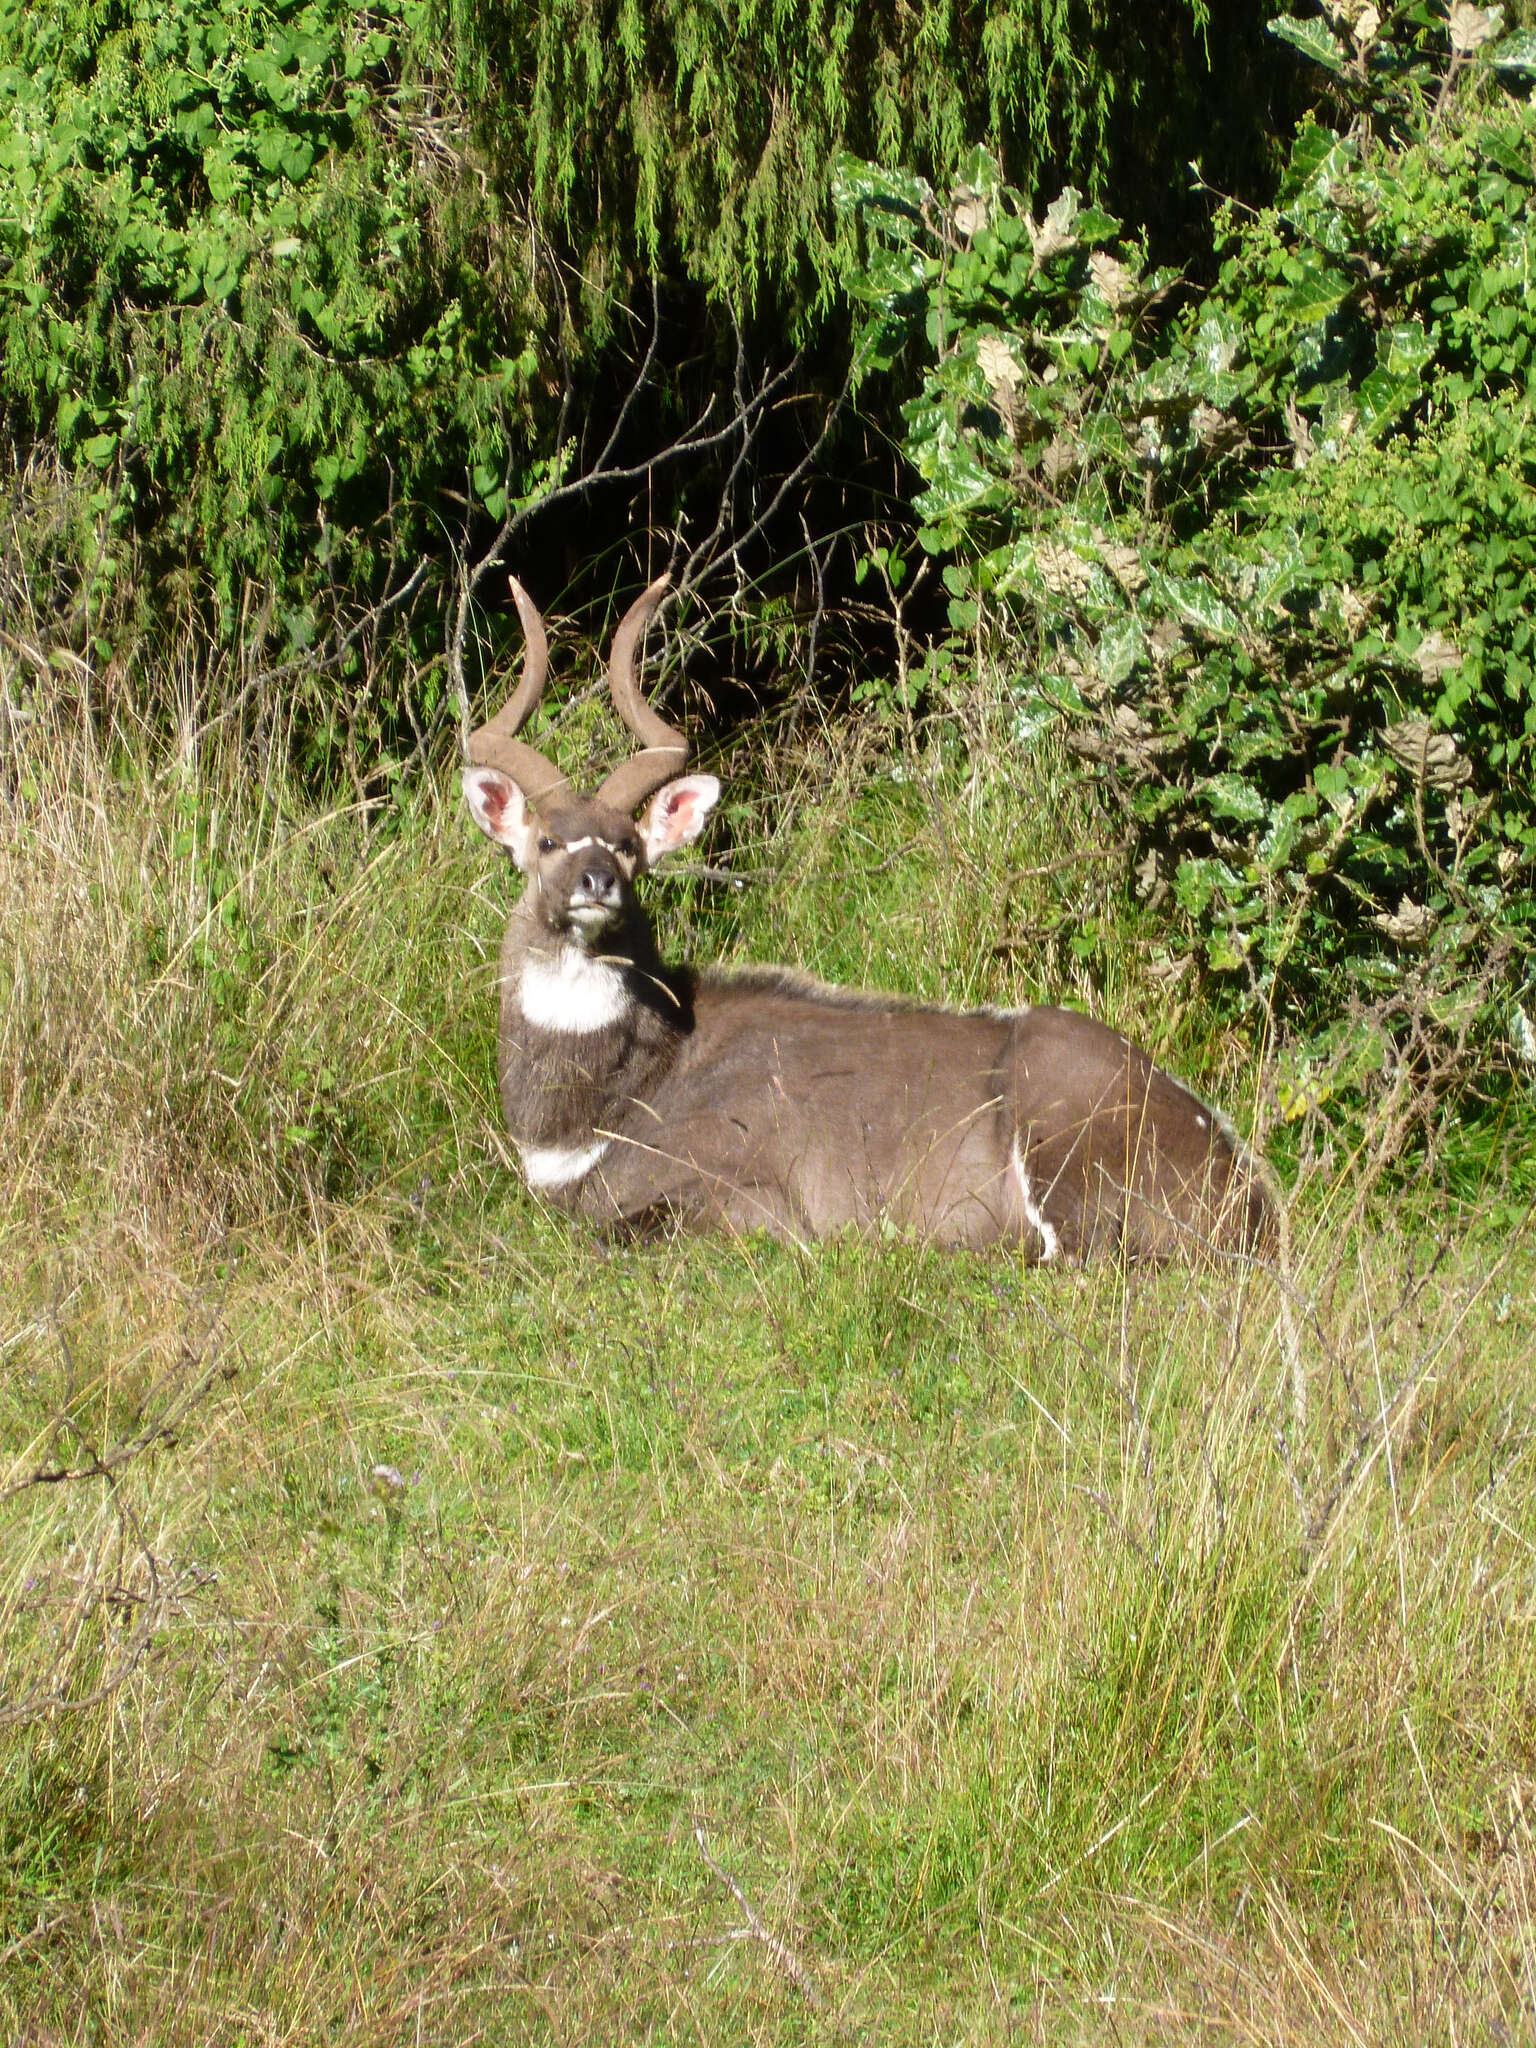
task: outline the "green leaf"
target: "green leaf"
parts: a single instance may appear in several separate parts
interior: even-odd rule
[[[1343,46],[1318,19],[1300,20],[1294,17],[1283,16],[1267,24],[1268,32],[1294,46],[1304,55],[1334,75],[1343,76],[1347,70],[1347,61]]]
[[[1515,32],[1496,45],[1489,54],[1489,60],[1496,69],[1523,74],[1536,74],[1536,32],[1527,30]]]
[[[1305,842],[1308,829],[1318,812],[1318,796],[1313,788],[1290,793],[1275,811],[1257,849],[1259,859],[1270,872],[1283,871]]]
[[[1111,690],[1117,689],[1128,680],[1145,653],[1145,636],[1140,623],[1134,616],[1129,614],[1107,624],[1100,633],[1094,656],[1094,664],[1101,683]]]
[[[1191,626],[1204,636],[1213,639],[1241,639],[1243,623],[1209,583],[1195,578],[1174,575],[1162,569],[1153,569],[1149,576],[1147,600]]]
[[[1308,118],[1298,130],[1280,186],[1280,202],[1288,206],[1300,200],[1331,201],[1341,182],[1355,169],[1359,146],[1352,137],[1346,137]]]
[[[1347,761],[1339,764],[1318,763],[1314,770],[1313,780],[1318,793],[1334,812],[1342,816],[1350,814],[1355,807],[1356,778],[1351,772],[1351,764]]]
[[[897,232],[920,226],[926,209],[933,200],[933,188],[918,175],[887,170],[844,152],[834,160],[832,172],[832,194],[835,207],[848,213],[863,206],[878,211]]]
[[[1246,824],[1260,823],[1269,817],[1270,805],[1260,793],[1241,776],[1229,772],[1204,778],[1197,787],[1217,815]]]
[[[315,147],[306,135],[291,134],[286,137],[286,145],[280,156],[278,166],[283,176],[295,184],[302,182],[315,162]]]
[[[240,265],[233,252],[226,247],[213,246],[204,253],[202,279],[204,296],[210,301],[218,302],[231,295],[238,287],[240,280]]]
[[[1292,285],[1279,299],[1279,306],[1290,321],[1297,326],[1310,326],[1324,320],[1339,307],[1355,288],[1353,279],[1318,262],[1302,259],[1292,265]]]
[[[1195,920],[1204,919],[1215,901],[1228,899],[1237,889],[1237,877],[1225,862],[1212,858],[1198,857],[1180,861],[1174,876],[1174,891],[1180,907]]]
[[[1096,245],[1120,236],[1123,226],[1119,219],[1089,204],[1077,212],[1073,224],[1074,231],[1078,239],[1084,243]]]

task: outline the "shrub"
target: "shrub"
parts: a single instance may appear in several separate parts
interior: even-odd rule
[[[0,0],[0,402],[13,463],[72,480],[64,576],[45,585],[55,639],[78,650],[152,622],[195,622],[206,646],[241,642],[299,662],[352,609],[381,594],[392,562],[440,550],[444,487],[472,487],[497,517],[510,431],[523,429],[536,362],[530,292],[493,190],[471,176],[440,122],[414,50],[429,26],[421,0],[286,0],[246,9],[197,0],[110,0],[42,8]]]
[[[650,396],[621,452],[642,462],[729,380],[733,310],[759,308],[764,353],[783,356],[785,326],[834,318],[826,168],[840,142],[915,150],[943,178],[973,131],[993,135],[1017,165],[1100,165],[1112,131],[1145,141],[1133,118],[1147,76],[1188,109],[1205,0],[1162,0],[1135,26],[1073,21],[1047,0],[1021,0],[972,21],[931,0],[898,33],[857,5],[736,10],[685,0],[647,11],[588,0],[489,10],[436,0],[62,0],[50,7],[0,0],[0,474],[20,476],[13,526],[26,539],[37,524],[38,477],[70,514],[64,552],[23,547],[19,569],[53,605],[49,646],[118,662],[112,684],[131,709],[165,718],[132,654],[136,632],[173,622],[197,675],[236,645],[282,673],[275,714],[327,748],[338,724],[374,747],[405,695],[406,662],[384,673],[386,705],[359,709],[362,637],[387,594],[392,641],[415,598],[415,654],[443,650],[443,567],[602,446],[631,373],[619,361],[653,317],[649,279],[666,281]],[[719,476],[675,466],[645,514],[665,526],[686,494],[718,492]],[[590,551],[629,529],[630,500],[616,493]],[[1233,118],[1233,161],[1254,155],[1256,118]],[[441,661],[420,677],[430,712]]]
[[[841,201],[863,220],[867,360],[885,364],[912,333],[925,338],[923,385],[903,416],[925,548],[946,557],[954,629],[1005,619],[1032,649],[1013,681],[1021,733],[1061,718],[1082,755],[1103,763],[1136,847],[1138,892],[1164,915],[1172,972],[1197,965],[1218,997],[1301,1039],[1285,1106],[1415,1057],[1438,1077],[1533,1058],[1532,882],[1536,864],[1536,647],[1526,598],[1536,557],[1536,380],[1530,279],[1536,259],[1536,115],[1514,81],[1536,69],[1536,36],[1490,44],[1498,16],[1460,10],[1449,57],[1435,58],[1421,8],[1398,8],[1374,31],[1368,9],[1352,52],[1321,23],[1275,25],[1322,63],[1359,115],[1346,129],[1310,120],[1299,130],[1276,204],[1261,213],[1217,212],[1218,271],[1208,291],[1192,292],[1070,189],[1038,220],[981,155],[960,204],[942,205],[920,181],[845,163]]]

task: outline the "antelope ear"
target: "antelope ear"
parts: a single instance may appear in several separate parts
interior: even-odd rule
[[[520,869],[527,871],[532,861],[537,836],[527,801],[519,786],[499,770],[481,766],[466,766],[462,772],[462,787],[473,818],[487,836],[510,852]]]
[[[683,776],[665,784],[655,795],[646,809],[641,827],[645,863],[649,868],[667,855],[698,837],[721,793],[720,781],[710,774]]]

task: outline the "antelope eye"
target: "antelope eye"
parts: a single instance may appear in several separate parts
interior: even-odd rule
[[[538,850],[540,854],[547,855],[553,853],[556,849],[556,842],[548,836],[541,836],[538,841]]]

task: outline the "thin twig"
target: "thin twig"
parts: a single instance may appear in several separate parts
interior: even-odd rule
[[[1464,1299],[1450,1326],[1425,1345],[1379,1414],[1367,1418],[1349,1455],[1342,1462],[1335,1481],[1311,1518],[1306,1540],[1312,1555],[1302,1593],[1306,1592],[1318,1568],[1347,1500],[1370,1472],[1403,1412],[1415,1401],[1424,1380],[1465,1325],[1473,1309],[1504,1272],[1528,1232],[1536,1206],[1536,1198],[1531,1199],[1517,1228],[1508,1234],[1503,1251]]]
[[[679,592],[696,586],[712,573],[729,565],[738,567],[744,550],[762,533],[782,508],[785,499],[818,460],[846,398],[852,371],[839,391],[829,403],[819,431],[798,462],[785,474],[765,508],[718,558],[708,551],[721,533],[731,485],[748,452],[745,443],[722,497],[722,515],[709,539],[693,550],[678,581]],[[760,394],[764,401],[798,369],[801,358],[798,353]]]
[[[805,1965],[788,1945],[768,1928],[754,1908],[734,1875],[724,1868],[711,1852],[701,1817],[694,1815],[692,1824],[701,1857],[714,1876],[728,1888],[742,1912],[748,1929],[795,1985],[809,2005],[819,2008],[823,2003],[821,1994]]]
[[[717,560],[711,550],[723,529],[732,486],[768,410],[798,369],[800,354],[753,391],[745,387],[745,345],[739,336],[734,390],[735,401],[730,417],[718,429],[709,426],[717,405],[711,396],[692,423],[666,446],[634,463],[620,464],[613,460],[624,432],[653,375],[660,324],[659,294],[653,282],[652,326],[648,345],[606,440],[594,461],[578,476],[540,496],[511,506],[491,542],[475,560],[460,562],[457,597],[447,638],[448,688],[460,720],[462,741],[466,746],[472,723],[464,665],[464,654],[473,603],[485,578],[504,560],[514,541],[534,518],[584,499],[599,485],[632,483],[651,478],[667,465],[717,450],[738,434],[742,437],[722,499],[722,513],[710,538],[691,554],[668,599],[671,603],[695,585],[703,574],[727,560],[759,530],[769,514],[755,522],[728,553]],[[567,389],[557,447],[563,447],[571,393]],[[801,462],[785,485],[802,474],[809,463]],[[769,513],[783,501],[781,489]]]
[[[673,881],[691,880],[725,884],[738,888],[767,881],[781,880],[785,870],[776,867],[740,870],[706,864],[672,865],[669,870]]]
[[[432,558],[423,558],[402,584],[364,612],[345,631],[338,627],[318,648],[306,649],[300,656],[249,675],[230,701],[220,710],[197,727],[192,738],[199,741],[238,715],[255,695],[294,676],[337,668],[365,635],[417,595],[434,566]]]

